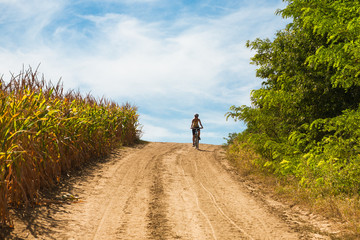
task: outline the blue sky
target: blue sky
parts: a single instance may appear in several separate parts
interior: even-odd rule
[[[254,53],[245,47],[246,41],[258,38],[273,38],[277,30],[282,30],[289,21],[275,15],[275,11],[286,7],[282,0],[99,0],[0,0],[0,71],[5,81],[10,80],[10,73],[18,73],[23,66],[35,68],[40,64],[39,72],[44,74],[45,79],[56,82],[61,78],[66,89],[78,89],[85,94],[89,92],[96,97],[104,96],[121,104],[127,102],[137,106],[143,128],[143,139],[148,141],[175,142],[191,142],[190,126],[194,113],[199,113],[204,127],[202,134],[202,143],[222,144],[229,133],[242,131],[245,127],[242,123],[226,120],[224,116],[231,105],[250,105],[250,91],[259,87],[262,80],[255,77],[255,67],[249,64],[250,58]]]

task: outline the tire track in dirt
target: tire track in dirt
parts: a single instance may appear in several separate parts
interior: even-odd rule
[[[182,220],[203,226],[198,231],[185,229],[181,226],[177,226],[182,213],[180,212],[174,216],[175,228],[178,235],[184,239],[298,239],[298,235],[275,217],[270,214],[247,194],[243,193],[239,183],[236,183],[220,165],[217,161],[218,156],[221,151],[221,147],[209,145],[201,145],[201,151],[194,150],[185,145],[181,145],[173,155],[168,157],[168,168],[169,175],[177,169],[178,174],[174,175],[172,180],[178,184],[170,183],[168,185],[167,192],[174,196],[169,202],[172,208],[176,208],[176,205],[183,205],[179,211],[192,211],[192,214]],[[184,185],[188,186],[180,193],[181,198],[176,198],[177,189],[183,187]],[[199,211],[194,211],[196,205]],[[193,209],[187,209],[190,205]],[[178,199],[183,199],[183,203]],[[191,231],[193,235],[189,234]]]
[[[118,201],[118,196],[116,193],[120,191],[120,189],[123,187],[120,183],[117,188],[112,190],[114,194],[110,195],[106,202],[102,202],[105,207],[105,208],[100,214],[101,216],[100,221],[95,228],[96,229],[93,235],[92,239],[98,239],[100,238],[101,230],[102,229],[104,224],[108,218],[109,214],[112,214],[111,208],[114,206],[115,201]],[[123,193],[125,196],[129,196],[128,200],[126,201],[124,209],[125,207],[126,209],[127,204],[137,190],[136,187],[134,187]],[[129,167],[123,175],[125,179],[126,178],[127,178],[131,171]],[[117,172],[116,170],[115,173]]]
[[[201,187],[208,193],[210,197],[213,202],[214,206],[216,206],[216,207],[223,217],[227,219],[229,223],[230,223],[241,232],[248,238],[251,240],[254,240],[250,235],[238,225],[225,213],[224,212],[218,204],[213,194],[200,182]]]
[[[33,213],[30,219],[18,219],[15,223],[15,230],[9,234],[9,239],[74,239],[78,240],[123,239],[158,239],[206,240],[211,239],[219,240],[236,239],[274,239],[279,240],[302,239],[305,235],[309,239],[330,239],[320,234],[315,235],[295,227],[292,222],[285,221],[262,201],[251,195],[245,185],[237,180],[224,167],[222,163],[223,153],[221,146],[201,144],[199,150],[192,148],[190,144],[170,143],[149,143],[133,148],[120,149],[106,161],[98,164],[92,169],[77,177],[67,188],[72,194],[78,194],[80,201],[76,204],[64,204],[38,207]]]
[[[163,169],[162,158],[164,156],[160,156],[155,159],[155,163],[153,167],[153,183],[150,189],[151,200],[150,200],[148,213],[147,216],[149,220],[148,226],[149,236],[152,239],[157,239],[161,240],[163,239],[167,239],[170,234],[171,230],[170,226],[168,225],[168,221],[166,211],[167,213],[167,207],[165,198],[166,198],[163,185],[163,172],[162,174]]]
[[[214,204],[214,196],[209,194],[210,192],[204,185],[198,177],[198,172],[197,159],[193,159],[193,154],[200,154],[198,152],[185,145],[167,157],[168,175],[172,176],[172,180],[167,185],[167,191],[173,196],[169,201],[173,214],[173,225],[179,239],[253,239],[238,225],[220,208],[218,204]],[[184,228],[183,222],[187,222],[187,228]],[[215,176],[209,175],[210,178]],[[170,174],[176,172],[178,174]],[[201,155],[205,152],[200,152]],[[184,211],[188,214],[183,214]],[[226,232],[226,238],[224,235]]]
[[[200,186],[208,193],[214,205],[222,216],[237,229],[241,232],[243,233],[243,235],[247,237],[251,240],[253,240],[253,239],[249,234],[248,235],[244,229],[243,229],[232,220],[222,209],[218,204],[213,194],[205,187],[201,181],[199,181]],[[195,160],[194,162],[193,160],[195,168],[195,174],[198,170],[198,168]],[[183,172],[184,176],[185,174],[185,172],[181,162],[180,160],[180,164],[182,168]],[[212,228],[214,238],[216,239],[216,236],[214,231]]]
[[[151,161],[139,160],[135,166],[132,153],[118,161],[114,161],[112,166],[107,166],[107,171],[103,171],[102,179],[106,179],[95,184],[96,193],[90,194],[84,197],[85,203],[83,208],[74,217],[74,221],[77,225],[81,224],[84,229],[86,225],[91,226],[85,233],[75,234],[75,239],[111,239],[123,234],[127,234],[131,236],[139,236],[133,231],[127,231],[129,223],[135,224],[138,229],[145,229],[146,224],[142,221],[131,221],[133,216],[137,216],[141,219],[146,215],[138,210],[133,206],[133,202],[147,202],[148,196],[148,185],[147,177],[150,173],[149,166],[151,166]],[[79,219],[83,220],[84,224],[78,223]],[[139,207],[143,210],[147,208],[140,205]],[[133,152],[140,151],[135,148]],[[141,197],[139,192],[143,193]]]
[[[199,203],[199,199],[196,193],[192,187],[191,186],[189,182],[186,178],[186,175],[184,169],[182,165],[182,160],[178,158],[180,156],[177,156],[178,159],[180,163],[179,165],[181,166],[182,175],[185,180],[187,184],[187,185],[193,194],[193,195],[195,199],[197,208],[198,208],[202,215],[206,220],[207,223],[211,230],[212,236],[215,240],[217,240],[216,234],[215,233],[214,228],[209,218],[208,217],[201,208]],[[196,162],[195,161],[196,170],[197,168]]]

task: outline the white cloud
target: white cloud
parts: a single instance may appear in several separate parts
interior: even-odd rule
[[[145,3],[155,3],[160,1],[162,0],[92,0],[90,1],[97,2],[103,2],[101,3],[106,2],[114,3],[121,2],[127,4]]]
[[[143,138],[146,139],[151,139],[151,141],[160,141],[164,138],[171,136],[171,132],[167,129],[162,127],[154,126],[149,124],[143,127],[145,128],[142,129],[143,133]]]
[[[53,21],[64,9],[68,9],[71,1],[44,2],[39,0],[29,1],[22,0],[5,2],[0,0],[0,4],[8,4],[9,11],[6,16],[0,17],[0,23],[6,18],[13,18],[17,9],[22,16],[14,22],[8,21],[9,26],[0,30],[10,32],[12,27],[25,30],[21,33],[22,40],[13,37],[18,43],[0,48],[0,73],[7,75],[8,71],[17,72],[23,65],[35,67],[40,63],[40,72],[44,72],[46,78],[55,81],[62,77],[65,87],[75,89],[79,88],[85,92],[91,91],[96,96],[105,96],[112,99],[134,101],[143,113],[144,137],[156,140],[167,139],[174,136],[185,141],[188,137],[188,123],[187,116],[191,118],[194,111],[203,111],[209,130],[208,137],[216,138],[230,128],[239,128],[231,122],[226,122],[224,116],[229,106],[234,104],[238,105],[249,104],[249,94],[252,89],[259,85],[260,81],[255,79],[254,67],[249,65],[249,60],[253,53],[245,47],[246,40],[258,37],[271,37],[283,22],[279,17],[273,17],[274,8],[263,7],[240,9],[222,17],[211,18],[184,16],[171,22],[162,21],[152,22],[145,22],[138,18],[128,15],[111,13],[100,15],[77,15],[84,20],[91,23],[91,27],[80,30],[67,24],[55,25]],[[165,116],[171,123],[164,123],[163,115],[166,110],[177,116]],[[54,25],[52,31],[45,31],[50,25]],[[29,26],[22,26],[29,20]],[[12,34],[21,34],[16,31]],[[154,2],[145,0],[141,2]]]
[[[75,58],[81,68],[78,72],[83,75],[80,79],[85,79],[88,84],[94,87],[100,92],[116,96],[116,94],[141,96],[155,94],[172,94],[183,93],[187,95],[202,92],[212,94],[224,79],[218,78],[222,73],[230,71],[239,74],[241,70],[246,71],[246,67],[242,66],[241,62],[247,66],[250,53],[244,46],[244,41],[229,43],[225,48],[222,44],[229,34],[224,32],[221,26],[213,25],[198,26],[177,35],[163,38],[163,34],[156,24],[147,24],[135,19],[124,16],[111,15],[103,18],[93,18],[99,27],[99,40],[96,46],[97,54],[93,56],[87,55]],[[90,54],[95,52],[91,49]],[[73,67],[73,56],[71,60]]]
[[[56,14],[64,8],[64,1],[60,0],[55,1],[51,1],[33,0],[29,1],[25,0],[10,0],[6,1],[2,0],[4,1],[0,1],[0,5],[2,9],[2,12],[0,18],[0,23],[6,23],[10,28],[14,27],[29,30],[28,37],[36,33],[47,25]],[[35,33],[30,31],[36,29]]]

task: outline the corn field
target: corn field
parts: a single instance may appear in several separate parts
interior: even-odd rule
[[[12,221],[9,214],[9,207],[25,207],[37,205],[41,200],[39,194],[41,190],[52,186],[60,180],[62,174],[72,168],[77,167],[91,159],[107,155],[111,150],[118,146],[131,144],[138,140],[140,132],[136,107],[126,104],[121,106],[105,99],[97,100],[89,94],[84,97],[79,92],[71,91],[64,92],[63,86],[59,82],[55,85],[46,83],[43,76],[39,77],[38,73],[30,68],[27,70],[22,70],[19,75],[13,75],[8,83],[0,78],[0,218],[2,226],[12,226]]]

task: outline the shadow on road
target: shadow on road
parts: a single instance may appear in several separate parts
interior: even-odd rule
[[[57,214],[66,213],[65,206],[69,204],[74,204],[77,202],[81,202],[81,198],[76,201],[63,198],[64,194],[68,194],[75,196],[78,194],[76,184],[80,181],[84,181],[99,174],[97,171],[101,165],[108,162],[111,156],[121,155],[120,151],[114,150],[115,151],[108,156],[103,158],[99,158],[91,160],[77,168],[69,171],[62,176],[61,182],[57,183],[53,188],[43,190],[39,193],[41,197],[39,203],[32,207],[25,208],[10,209],[12,219],[15,223],[14,228],[8,227],[0,227],[0,238],[5,240],[10,239],[20,240],[25,239],[54,239],[55,229],[59,228],[67,224],[72,224],[69,222],[60,221],[52,217]],[[147,144],[143,142],[136,145],[130,146],[130,148],[142,148]],[[22,233],[17,231],[17,226],[27,229],[27,233]]]
[[[205,152],[215,152],[213,151],[208,150],[200,149],[201,148],[197,149],[198,151]]]

